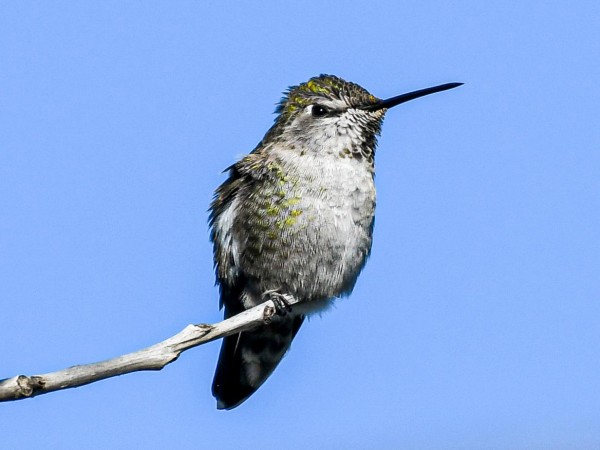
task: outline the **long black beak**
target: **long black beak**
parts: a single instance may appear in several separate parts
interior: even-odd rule
[[[448,83],[415,91],[396,96],[362,108],[363,109],[369,111],[376,111],[382,109],[388,109],[411,100],[431,94],[455,88],[460,86],[464,83]]]

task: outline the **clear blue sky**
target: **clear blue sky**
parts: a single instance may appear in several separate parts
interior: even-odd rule
[[[378,208],[372,256],[351,297],[339,302],[335,310],[306,324],[279,369],[252,399],[232,412],[217,411],[209,390],[219,346],[216,342],[190,351],[161,372],[133,374],[29,400],[0,404],[0,430],[3,448],[319,448],[599,448],[600,439],[600,7],[597,1],[566,2],[319,2],[295,2],[3,2],[0,22],[0,377],[47,372],[115,356],[161,341],[189,324],[220,320],[205,213],[215,187],[225,179],[221,171],[256,145],[272,122],[274,105],[286,87],[325,72],[359,83],[381,98],[453,80],[467,83],[463,87],[406,104],[388,113],[377,153]]]

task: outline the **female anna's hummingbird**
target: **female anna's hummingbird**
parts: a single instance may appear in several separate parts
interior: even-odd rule
[[[227,337],[223,341],[212,388],[220,409],[230,409],[239,405],[257,390],[274,370],[288,349],[307,314],[324,309],[336,298],[351,292],[371,250],[375,205],[374,154],[383,119],[387,109],[415,98],[456,87],[462,83],[450,83],[382,100],[375,97],[358,85],[330,75],[321,75],[288,90],[276,109],[277,117],[274,124],[253,151],[229,168],[229,177],[217,190],[211,206],[210,222],[217,278],[226,318],[273,298],[282,310],[270,323],[254,330]],[[285,301],[290,295],[302,302],[286,313]]]

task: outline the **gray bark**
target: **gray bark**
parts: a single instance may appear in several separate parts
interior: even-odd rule
[[[189,325],[175,335],[161,342],[141,350],[100,362],[75,366],[54,372],[38,375],[19,375],[6,379],[0,380],[0,401],[9,401],[29,398],[58,390],[77,387],[112,377],[138,371],[160,370],[164,367],[177,359],[181,353],[189,349],[212,341],[221,338],[257,327],[270,321],[276,311],[274,303],[270,300],[264,303],[223,321],[211,325],[207,324]],[[297,303],[296,299],[290,297],[288,300],[290,305]]]

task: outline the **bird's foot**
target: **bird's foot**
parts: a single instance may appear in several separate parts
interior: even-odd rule
[[[281,293],[276,290],[269,290],[264,293],[263,297],[265,301],[270,300],[274,302],[276,314],[283,316],[292,311],[292,308],[290,304],[289,300],[291,296]]]

